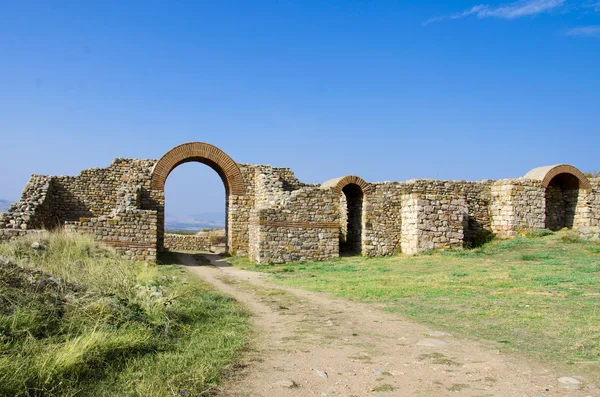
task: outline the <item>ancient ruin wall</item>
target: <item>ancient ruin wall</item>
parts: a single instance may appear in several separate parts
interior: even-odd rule
[[[165,248],[170,251],[211,251],[215,247],[225,247],[225,229],[211,229],[209,230],[204,230],[192,235],[186,235],[171,233],[165,233],[165,241],[164,239]]]
[[[75,221],[82,217],[86,218],[107,215],[115,208],[117,201],[117,192],[123,185],[138,186],[142,189],[148,189],[150,184],[152,168],[157,161],[149,160],[125,159],[120,158],[114,160],[108,168],[95,168],[82,171],[78,176],[64,176],[54,177],[52,205],[52,212],[59,221]]]
[[[54,184],[54,178],[49,176],[41,175],[33,175],[30,179],[22,193],[21,200],[11,206],[8,213],[0,217],[0,223],[3,228],[24,230],[31,229],[49,229],[53,227],[57,224],[57,220],[54,218],[51,206]]]
[[[318,187],[305,187],[289,192],[275,169],[256,168],[255,173],[255,209],[251,210],[250,225],[250,259],[258,263],[284,263],[292,261],[309,261],[330,259],[339,255],[339,197],[330,189],[322,189]]]
[[[157,211],[139,209],[142,189],[139,185],[130,186],[124,185],[115,192],[115,205],[110,213],[96,217],[86,218],[82,217],[77,221],[66,221],[64,225],[65,230],[80,233],[92,235],[95,239],[113,247],[120,253],[143,260],[155,261],[157,252]]]
[[[581,189],[579,191],[579,196],[576,210],[575,223],[574,228],[580,232],[584,236],[596,240],[600,240],[600,178],[590,178],[589,181],[591,188],[587,190]]]
[[[20,202],[12,206],[8,214],[0,214],[0,240],[9,239],[34,229],[47,228],[65,224],[67,229],[91,234],[129,255],[149,259],[164,246],[164,183],[170,171],[182,162],[199,161],[212,167],[223,179],[227,193],[227,239],[230,252],[240,255],[248,254],[254,260],[265,264],[328,259],[339,255],[340,234],[360,236],[362,254],[367,256],[388,255],[400,252],[412,253],[431,248],[450,247],[456,248],[484,241],[492,231],[501,237],[509,237],[522,230],[548,227],[571,226],[585,236],[600,237],[600,179],[587,180],[580,171],[569,165],[542,167],[531,171],[526,178],[478,182],[419,180],[400,182],[368,183],[356,176],[337,178],[320,185],[301,184],[289,168],[276,168],[266,165],[238,164],[212,145],[197,142],[177,146],[159,160],[116,159],[108,168],[86,170],[76,177],[33,176],[24,191]],[[352,184],[359,186],[363,194],[355,209],[345,201],[343,188]],[[579,182],[579,190],[565,182],[564,176]],[[561,184],[561,191],[554,189],[552,181]],[[353,221],[348,231],[348,210]],[[569,197],[569,189],[576,193]]]
[[[425,179],[420,179],[403,182],[386,182],[369,184],[372,189],[365,206],[365,235],[363,245],[363,255],[374,256],[389,255],[402,252],[402,244],[403,234],[408,230],[408,226],[403,227],[403,209],[404,201],[403,196],[413,194],[422,195],[445,196],[463,200],[467,208],[467,222],[464,228],[464,240],[466,245],[477,245],[490,237],[491,221],[489,212],[491,197],[491,181],[468,182],[464,181],[441,181]],[[437,210],[446,211],[442,207]]]
[[[491,189],[492,200],[490,208],[490,212],[492,220],[491,226],[493,233],[500,237],[510,237],[516,235],[522,230],[544,229],[546,227],[545,220],[545,190],[540,181],[527,179],[504,179],[493,183]]]
[[[456,197],[430,194],[411,193],[402,196],[402,239],[401,244],[402,252],[409,255],[428,250],[438,249],[463,248],[465,230],[468,226],[468,209],[465,199]]]

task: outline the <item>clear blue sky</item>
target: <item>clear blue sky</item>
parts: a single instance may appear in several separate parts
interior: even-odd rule
[[[421,177],[470,180],[521,176],[535,166],[566,162],[585,170],[600,169],[600,1],[530,0],[517,2],[439,1],[166,1],[0,1],[0,198],[17,200],[30,174],[74,175],[84,168],[107,166],[115,157],[158,158],[173,146],[189,141],[204,141],[219,146],[236,161],[291,167],[302,181],[315,183],[346,174],[356,174],[369,181],[400,180]],[[223,189],[215,173],[199,166],[181,166],[168,181],[168,211],[186,213],[223,210]]]

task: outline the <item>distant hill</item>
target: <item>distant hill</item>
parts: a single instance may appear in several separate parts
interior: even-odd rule
[[[12,203],[13,202],[7,201],[9,200],[4,200],[0,199],[0,212],[7,212],[9,208]]]
[[[181,216],[167,214],[165,217],[165,230],[174,230],[197,231],[209,228],[225,228],[225,214],[221,213],[199,213],[201,214]]]

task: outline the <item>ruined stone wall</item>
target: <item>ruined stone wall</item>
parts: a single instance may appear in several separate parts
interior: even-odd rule
[[[401,198],[403,191],[400,187],[400,183],[383,182],[385,183],[371,183],[371,193],[364,198],[363,208],[365,221],[364,223],[362,252],[366,256],[378,256],[389,255],[400,252],[401,248],[402,222],[402,213],[401,215],[402,202]]]
[[[155,261],[157,253],[157,211],[139,209],[141,198],[141,187],[137,185],[130,186],[124,185],[117,189],[115,196],[114,208],[107,214],[89,218],[83,217],[76,221],[65,221],[65,230],[94,236],[96,240],[113,247],[120,253],[143,260]]]
[[[402,239],[401,244],[402,252],[409,255],[428,250],[436,249],[463,248],[465,230],[468,226],[468,209],[466,201],[460,197],[429,194],[411,193],[402,196]]]
[[[442,196],[462,199],[467,207],[467,223],[464,227],[464,239],[467,245],[476,245],[490,237],[491,231],[491,221],[489,212],[491,197],[491,181],[468,182],[464,181],[441,181],[425,179],[420,179],[403,182],[391,182],[371,183],[371,192],[365,199],[364,209],[365,215],[363,245],[363,255],[370,256],[390,255],[402,251],[401,244],[403,234],[408,230],[408,226],[402,227],[403,221],[403,196],[412,194]]]
[[[590,178],[589,181],[592,189],[586,190],[580,189],[576,212],[574,229],[578,230],[583,237],[592,239],[593,240],[600,240],[600,178]]]
[[[54,182],[53,177],[42,175],[32,175],[25,188],[22,193],[21,200],[11,206],[8,213],[0,217],[1,225],[5,228],[26,230],[27,229],[52,229],[57,223],[52,213],[51,206],[52,194]]]
[[[155,211],[134,209],[128,209],[123,212],[119,212],[111,215],[105,215],[94,218],[82,218],[78,221],[69,221],[65,222],[65,230],[94,236],[96,240],[113,247],[119,252],[128,256],[143,260],[154,261],[157,253],[156,246],[157,224],[157,215]]]
[[[139,185],[141,189],[149,189],[152,169],[156,161],[154,160],[120,159],[115,159],[108,168],[95,168],[82,171],[78,176],[60,176],[54,178],[54,184],[52,204],[52,213],[61,221],[73,221],[83,217],[95,217],[109,214],[116,206],[118,189],[124,185],[132,186]]]
[[[192,235],[184,235],[172,233],[166,233],[164,242],[166,250],[173,251],[211,251],[213,246],[225,246],[225,229],[214,229],[212,230],[204,230]]]
[[[249,258],[258,263],[284,263],[292,261],[310,261],[330,259],[339,255],[339,197],[330,189],[322,189],[318,187],[305,187],[292,191],[288,190],[276,171],[263,168],[256,168],[254,180],[255,208],[251,211],[249,228],[250,232]]]
[[[491,188],[492,202],[490,207],[490,211],[492,220],[492,231],[499,237],[508,237],[516,235],[520,230],[539,229],[545,228],[545,190],[540,181],[525,179],[505,179],[494,182]]]
[[[0,214],[0,240],[10,239],[32,229],[50,228],[65,224],[67,229],[92,235],[128,255],[149,259],[164,247],[178,249],[207,249],[207,243],[200,237],[164,237],[164,184],[171,170],[183,161],[201,161],[214,168],[224,180],[227,190],[226,210],[227,214],[226,237],[229,250],[233,255],[246,255],[260,263],[277,263],[331,259],[339,255],[340,243],[348,242],[365,256],[391,255],[402,251],[409,254],[429,249],[478,245],[494,232],[501,237],[512,236],[525,229],[572,227],[584,235],[600,238],[600,178],[591,179],[591,189],[581,172],[568,165],[541,167],[529,172],[527,178],[474,182],[419,179],[402,182],[368,183],[354,175],[333,179],[321,185],[301,183],[289,168],[278,168],[267,165],[238,164],[212,145],[193,143],[178,146],[160,160],[117,159],[107,168],[86,170],[74,177],[33,175],[19,201],[5,214]],[[565,189],[552,185],[553,178],[564,174],[571,175],[583,187]]]

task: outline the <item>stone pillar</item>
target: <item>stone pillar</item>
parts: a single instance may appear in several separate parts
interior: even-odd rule
[[[502,238],[510,237],[518,234],[519,230],[527,230],[542,229],[546,227],[545,222],[546,207],[545,206],[545,190],[540,181],[525,179],[508,179],[498,181],[493,184],[491,189],[492,195],[492,199],[490,210],[492,220],[491,224],[493,233]]]
[[[401,245],[403,253],[410,255],[420,252],[434,249],[463,248],[464,242],[464,235],[468,222],[468,207],[466,202],[463,198],[441,195],[413,193],[402,196],[402,240]]]

